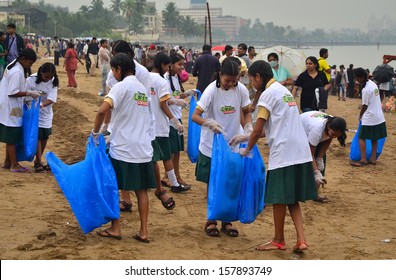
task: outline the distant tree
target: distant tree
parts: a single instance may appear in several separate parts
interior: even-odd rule
[[[12,2],[12,7],[19,8],[30,8],[31,6],[30,2],[27,0],[16,0]]]
[[[89,11],[89,7],[85,5],[82,5],[79,9],[79,13],[83,14],[84,15],[88,15]]]
[[[89,9],[89,13],[94,17],[101,17],[99,16],[103,15],[104,10],[103,6],[104,4],[102,0],[92,0],[90,6],[88,7]]]
[[[179,23],[180,19],[179,13],[177,10],[176,4],[174,2],[170,2],[166,4],[165,10],[162,11],[163,17],[164,25],[172,31],[174,29],[176,29]],[[171,31],[171,36],[173,35]]]
[[[121,14],[122,0],[112,0],[111,3],[112,3],[110,7],[111,11],[113,11],[116,15],[120,15]]]
[[[185,16],[187,17],[180,16],[180,21],[178,27],[178,31],[185,37],[198,37],[203,35],[204,27],[202,27],[195,22],[190,16]]]

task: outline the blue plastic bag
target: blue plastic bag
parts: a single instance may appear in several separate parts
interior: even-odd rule
[[[252,158],[246,157],[243,158],[243,175],[241,191],[239,203],[238,218],[242,223],[252,223],[265,207],[264,198],[265,193],[266,175],[266,170],[265,165],[258,148],[256,144],[252,150]],[[247,145],[241,145],[242,147]]]
[[[104,137],[100,134],[99,140],[99,144],[97,147],[91,135],[88,140],[85,159],[81,162],[70,165],[64,163],[51,152],[46,154],[46,158],[51,170],[70,205],[73,212],[81,228],[85,234],[107,223],[112,220],[118,219],[120,215],[118,187],[115,173],[109,158],[105,152],[106,148]]]
[[[39,120],[40,106],[41,97],[36,100],[32,100],[31,104],[23,104],[23,122],[22,126],[23,130],[23,140],[22,144],[16,144],[17,161],[33,161],[36,154],[38,141]]]
[[[189,158],[192,163],[196,163],[198,158],[199,150],[199,146],[201,131],[201,126],[192,121],[192,116],[197,104],[197,102],[200,98],[201,94],[201,93],[198,89],[197,92],[197,101],[195,99],[193,95],[190,100],[188,127],[187,148],[187,154]]]
[[[359,144],[359,136],[361,128],[361,122],[359,122],[359,125],[356,133],[351,143],[350,150],[350,160],[355,161],[360,161],[361,159],[361,154]],[[385,143],[386,137],[378,140],[376,155],[377,160],[378,158],[381,154]],[[366,159],[370,159],[372,151],[371,140],[366,140]]]
[[[208,194],[208,220],[220,220],[226,222],[230,222],[238,220],[238,212],[243,170],[243,160],[239,153],[233,153],[224,138],[222,134],[215,134],[213,141],[211,165]]]

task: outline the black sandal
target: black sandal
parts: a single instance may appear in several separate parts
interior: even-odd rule
[[[124,201],[120,201],[120,205],[124,206],[123,207],[122,209],[120,206],[120,211],[123,212],[127,212],[132,213],[132,203],[128,203]]]
[[[40,164],[37,162],[35,162],[34,165],[34,169],[35,173],[41,173],[45,171],[45,169],[44,169],[42,164]]]
[[[222,222],[221,231],[225,233],[227,236],[232,237],[238,237],[239,233],[237,229],[233,228],[232,227],[232,223],[228,222]],[[226,227],[229,226],[229,228]]]
[[[165,189],[163,189],[163,190],[158,193],[159,192],[155,192],[155,196],[160,200],[164,208],[168,210],[172,210],[176,205],[174,200],[173,197],[169,197],[166,201],[163,201],[161,198],[161,196],[165,195],[167,193]]]
[[[205,225],[205,227],[204,229],[207,235],[211,237],[219,237],[220,235],[220,233],[217,227],[217,221],[208,220]],[[215,227],[211,228],[208,227],[211,225],[215,225]]]

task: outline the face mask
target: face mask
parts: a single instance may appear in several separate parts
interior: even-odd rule
[[[272,68],[276,67],[278,64],[278,62],[276,61],[270,61],[269,63]]]

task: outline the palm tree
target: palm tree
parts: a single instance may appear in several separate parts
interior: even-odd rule
[[[133,0],[124,0],[121,4],[121,8],[123,16],[124,16],[127,18],[128,26],[129,26],[129,30],[131,30],[131,21],[132,17],[134,14],[135,5],[135,1]]]
[[[90,5],[89,7],[89,11],[94,17],[98,17],[102,15],[104,10],[103,6],[104,4],[102,0],[92,0]]]
[[[111,3],[112,3],[110,7],[111,11],[113,11],[116,15],[120,15],[121,14],[122,0],[112,0]]]
[[[177,27],[180,20],[179,11],[178,13],[177,8],[174,2],[170,2],[166,4],[165,10],[162,11],[163,15],[164,25],[171,30],[171,37],[172,35],[172,29],[178,28]]]

